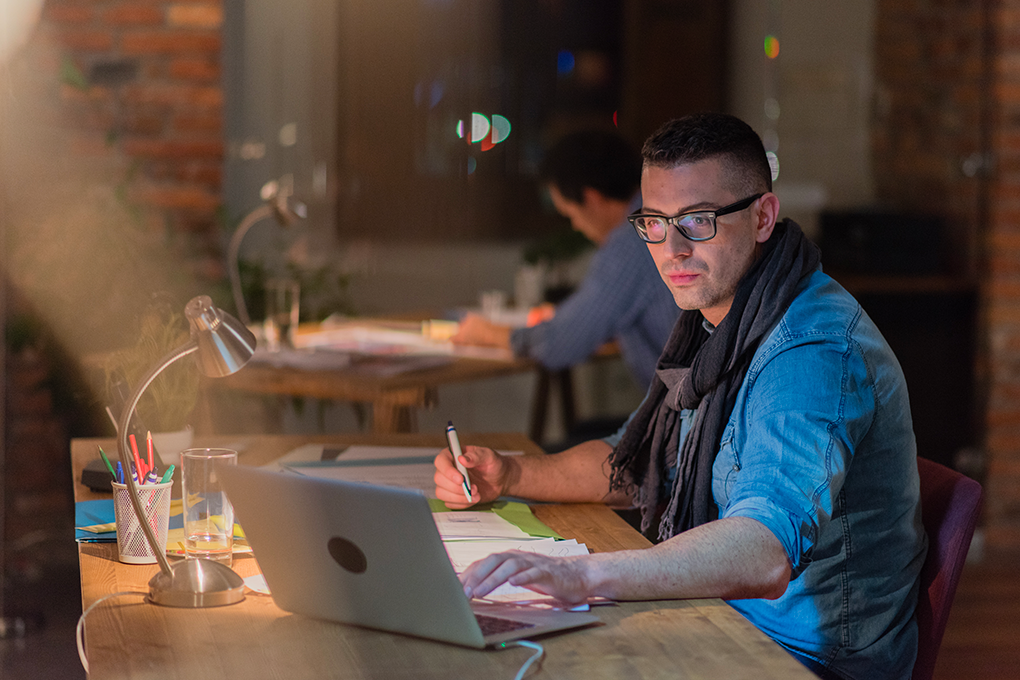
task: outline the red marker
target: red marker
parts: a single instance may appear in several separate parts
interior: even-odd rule
[[[128,435],[134,459],[137,476],[139,483],[144,483],[144,476],[142,464],[138,449],[137,443],[135,435],[132,433]]]

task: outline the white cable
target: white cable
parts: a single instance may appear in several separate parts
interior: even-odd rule
[[[109,599],[120,596],[129,595],[139,595],[146,596],[149,594],[144,591],[122,591],[115,593],[109,594],[98,599],[85,609],[79,618],[76,628],[76,640],[79,657],[86,674],[89,674],[89,666],[84,647],[84,625],[86,617],[94,607]]]
[[[518,646],[525,647],[536,650],[534,654],[526,660],[517,673],[514,680],[522,680],[530,666],[535,662],[542,658],[544,654],[544,649],[539,643],[522,640],[502,644],[506,647]]]

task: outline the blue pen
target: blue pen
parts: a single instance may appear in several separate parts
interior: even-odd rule
[[[116,473],[117,481],[120,485],[124,483],[123,469],[121,461],[116,461]]]
[[[457,469],[462,476],[462,486],[466,498],[470,503],[472,500],[470,481],[467,470],[460,460],[462,455],[462,451],[457,433],[453,425],[452,421],[448,421],[448,425],[446,432],[449,446]]]

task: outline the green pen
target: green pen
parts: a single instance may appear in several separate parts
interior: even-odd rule
[[[98,447],[101,456],[112,477],[114,481],[117,481],[117,476],[107,456],[103,450],[101,446]]]
[[[160,481],[161,484],[170,481],[176,465],[171,464],[167,469],[164,474]]]

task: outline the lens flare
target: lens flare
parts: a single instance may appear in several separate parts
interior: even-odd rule
[[[509,135],[511,131],[511,122],[505,117],[498,114],[494,114],[491,119],[492,131],[491,139],[493,144],[498,144],[505,140]]]
[[[491,128],[491,124],[486,116],[476,112],[471,114],[471,136],[470,140],[473,144],[479,142],[489,134]]]
[[[772,35],[767,35],[764,40],[764,49],[766,57],[770,59],[775,59],[779,54],[780,48],[779,39]]]

